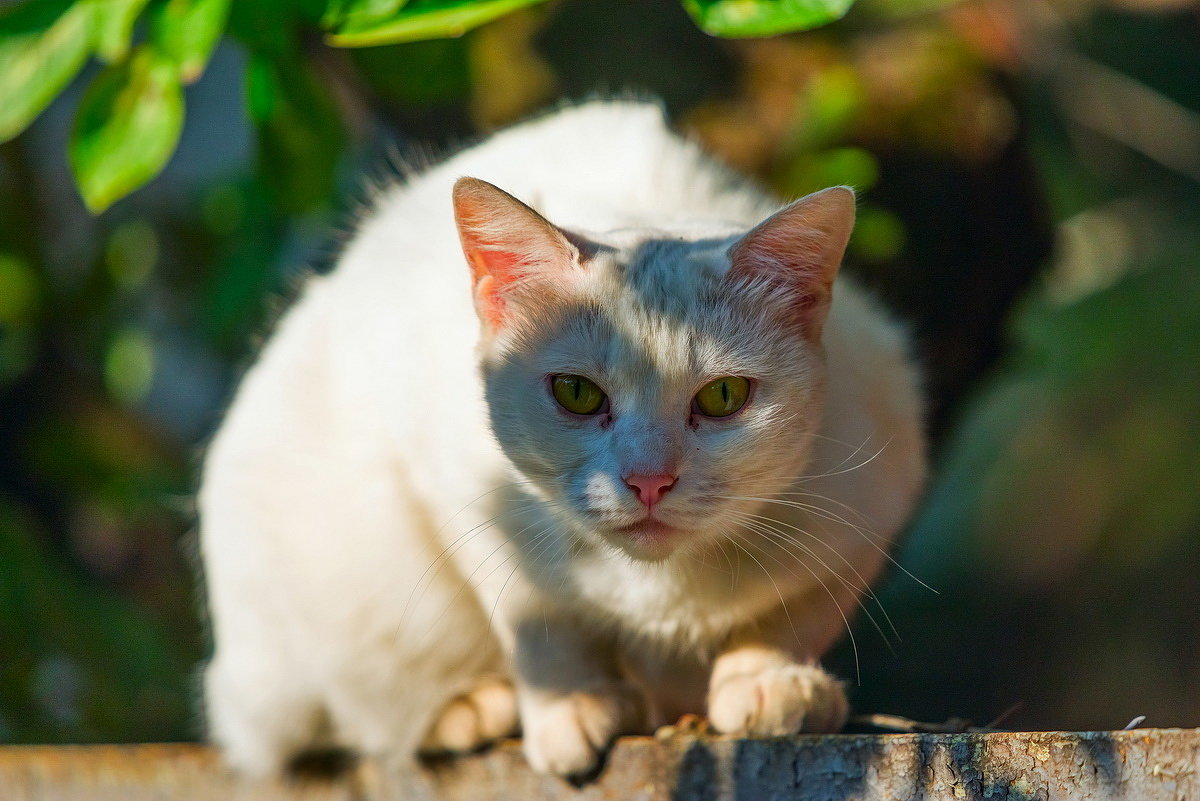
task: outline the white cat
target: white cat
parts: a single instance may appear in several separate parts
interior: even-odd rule
[[[917,379],[901,331],[850,281],[835,278],[854,219],[854,194],[843,187],[816,193],[783,208],[667,130],[657,106],[594,101],[509,129],[382,194],[329,276],[312,278],[246,377],[207,457],[199,501],[203,555],[216,651],[205,677],[210,734],[234,766],[254,774],[274,771],[307,746],[337,743],[369,754],[412,755],[420,749],[464,750],[520,730],[533,768],[564,775],[586,772],[618,732],[643,732],[684,712],[706,712],[719,731],[757,735],[837,730],[847,713],[843,687],[816,665],[874,581],[923,481],[925,451]]]

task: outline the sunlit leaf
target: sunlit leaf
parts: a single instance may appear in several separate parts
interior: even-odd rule
[[[0,12],[0,143],[16,136],[41,112],[78,72],[88,55],[91,46],[94,5],[88,0],[33,0]]]
[[[105,70],[90,86],[81,103],[69,146],[70,162],[85,202],[92,211],[99,212],[155,176],[167,162],[175,147],[182,127],[184,108],[183,96],[175,65],[144,48],[127,63]]]
[[[306,210],[327,199],[333,187],[336,166],[344,138],[340,115],[326,87],[305,63],[297,59],[278,60],[258,55],[250,62],[247,72],[248,105],[258,129],[259,166],[264,179],[273,191],[280,207],[290,211]]]
[[[768,36],[793,31],[810,29],[832,22],[845,14],[855,0],[683,0],[683,4],[696,22],[705,32],[718,36],[731,37]]]
[[[93,37],[95,50],[100,57],[111,63],[118,61],[126,55],[129,49],[136,20],[147,4],[149,0],[107,0],[96,5],[96,10]]]
[[[229,13],[231,0],[169,0],[155,13],[152,29],[152,36],[157,49],[177,62],[180,77],[184,83],[192,83],[201,75],[225,28]]]
[[[459,36],[471,29],[521,8],[541,3],[546,0],[415,0],[406,6],[394,17],[364,26],[344,25],[329,37],[332,44],[345,47],[371,46],[445,37]]]

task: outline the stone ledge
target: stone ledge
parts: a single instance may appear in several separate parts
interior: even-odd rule
[[[528,771],[516,742],[507,742],[482,754],[427,765],[414,772],[391,771],[376,763],[362,763],[341,779],[250,783],[228,775],[211,749],[194,745],[84,746],[16,746],[0,748],[0,799],[6,801],[145,801],[164,799],[199,801],[420,801],[424,799],[522,801],[573,799],[637,801],[805,801],[1006,799],[1010,801],[1126,798],[1141,801],[1200,799],[1200,729],[1144,729],[1121,732],[851,735],[803,736],[756,741],[686,734],[663,738],[624,738],[616,744],[599,779],[580,788]]]

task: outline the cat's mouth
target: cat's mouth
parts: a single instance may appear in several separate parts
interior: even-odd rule
[[[618,532],[640,538],[657,540],[668,538],[681,533],[682,530],[651,517],[648,517],[634,523],[617,528]]]
[[[663,522],[652,517],[648,517],[633,523],[617,527],[612,530],[616,536],[609,536],[611,541],[635,559],[650,561],[659,561],[668,557],[676,548],[685,530]]]

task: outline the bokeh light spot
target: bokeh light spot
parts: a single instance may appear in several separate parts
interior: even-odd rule
[[[146,331],[127,329],[117,333],[110,342],[105,359],[104,376],[106,388],[114,398],[128,405],[134,405],[143,399],[149,391],[155,371],[155,355],[152,341]]]

